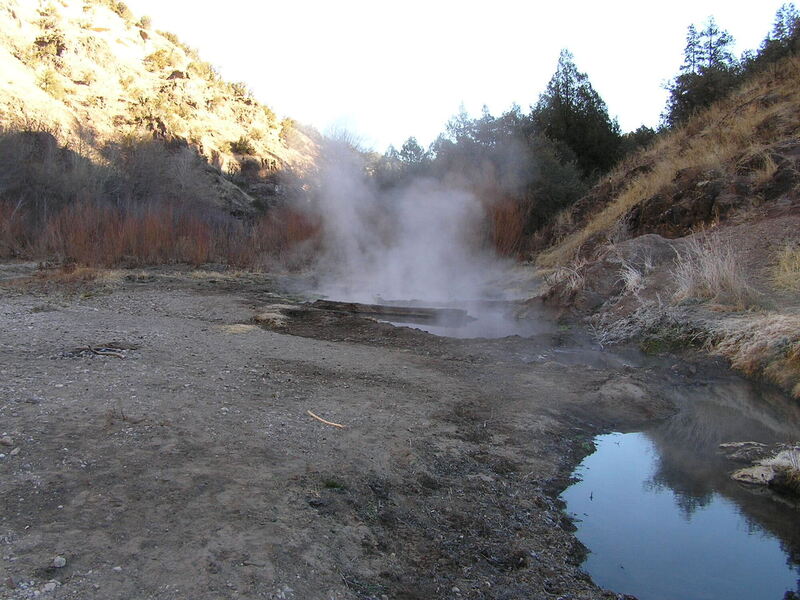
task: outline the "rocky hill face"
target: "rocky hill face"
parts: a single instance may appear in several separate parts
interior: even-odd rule
[[[800,203],[800,88],[797,84],[799,59],[790,57],[752,79],[729,97],[695,116],[684,126],[661,136],[648,148],[627,158],[584,197],[563,214],[540,237],[538,263],[547,266],[564,264],[574,259],[589,259],[605,246],[647,234],[656,234],[672,239],[683,237],[703,228],[714,227],[731,221],[758,220],[764,210],[781,208],[790,211]]]
[[[550,287],[545,299],[586,318],[603,344],[637,337],[645,348],[656,351],[696,346],[729,359],[734,367],[773,382],[800,398],[800,88],[797,84],[800,60],[792,56],[765,69],[729,97],[690,119],[686,125],[661,136],[651,147],[628,158],[540,236],[539,264],[549,270]]]
[[[122,2],[111,0],[0,0],[0,125],[12,128],[39,128],[42,123],[72,148],[80,147],[83,155],[98,157],[97,149],[110,140],[144,132],[169,141],[178,140],[196,150],[218,172],[240,172],[263,182],[254,192],[270,195],[263,183],[271,174],[283,169],[302,174],[313,168],[318,146],[288,118],[280,120],[268,107],[257,102],[244,84],[224,82],[212,67],[171,33],[153,31],[147,17],[137,19]],[[214,180],[228,208],[246,213],[254,197],[233,188],[217,176]]]

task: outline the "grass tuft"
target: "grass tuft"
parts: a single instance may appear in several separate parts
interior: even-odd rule
[[[738,266],[736,256],[732,248],[720,240],[719,236],[714,234],[703,236],[698,234],[687,239],[687,248],[676,258],[673,275],[676,288],[673,298],[677,303],[692,300],[711,300],[717,303],[731,305],[740,310],[744,310],[754,305],[757,297],[757,292],[747,283]]]
[[[778,255],[777,263],[773,269],[772,273],[773,281],[778,288],[785,289],[791,291],[800,291],[800,246],[794,245],[787,245]]]

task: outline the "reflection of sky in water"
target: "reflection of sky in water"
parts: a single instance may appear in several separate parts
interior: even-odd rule
[[[705,493],[694,504],[684,491],[677,493],[656,479],[659,468],[658,450],[646,433],[600,435],[596,440],[597,451],[585,459],[576,472],[583,479],[566,490],[562,496],[567,504],[567,511],[577,519],[577,536],[591,551],[583,567],[601,587],[638,596],[641,600],[706,599],[728,600],[761,598],[780,600],[787,590],[798,590],[799,572],[787,565],[787,556],[779,540],[743,515],[737,503],[717,493]],[[789,527],[796,522],[796,510],[785,506],[789,513]]]

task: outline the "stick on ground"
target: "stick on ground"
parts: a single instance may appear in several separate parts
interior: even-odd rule
[[[340,424],[328,421],[320,417],[309,410],[307,410],[307,414],[313,418],[323,423],[334,427],[341,428],[345,428],[345,425]]]

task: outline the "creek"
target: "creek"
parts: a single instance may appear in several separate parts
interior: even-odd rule
[[[730,373],[705,374],[701,381],[671,391],[679,410],[674,416],[643,431],[600,435],[595,440],[596,450],[584,459],[573,475],[579,480],[564,491],[561,497],[577,528],[576,535],[589,551],[583,566],[599,586],[647,600],[729,600],[758,598],[780,600],[789,592],[800,593],[800,506],[761,487],[752,487],[730,480],[729,473],[742,465],[730,463],[719,451],[719,443],[743,440],[765,442],[800,440],[800,407],[779,392],[744,380]]]

